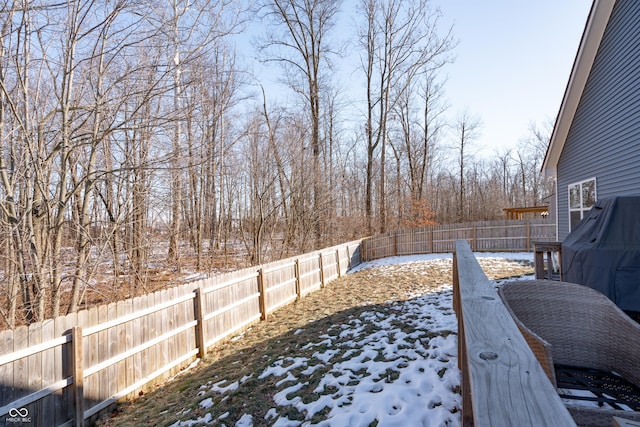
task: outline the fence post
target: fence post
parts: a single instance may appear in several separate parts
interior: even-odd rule
[[[398,231],[396,230],[393,235],[393,256],[397,256],[398,255],[397,244]]]
[[[430,234],[429,232],[430,240],[430,253],[434,253],[434,234],[433,225],[430,229]]]
[[[77,326],[72,328],[71,332],[72,344],[72,358],[73,380],[73,392],[75,420],[74,425],[77,427],[84,427],[84,403],[83,380],[84,380],[83,369],[82,328]]]
[[[295,272],[296,284],[295,282],[297,298],[300,299],[301,297],[301,283],[300,272],[299,259],[295,259]]]
[[[340,253],[339,249],[336,249],[336,258],[337,272],[338,278],[341,277],[340,257]]]
[[[206,355],[207,350],[206,345],[204,317],[203,313],[204,309],[203,305],[204,303],[203,298],[202,289],[199,285],[194,291],[195,292],[194,305],[194,311],[196,323],[195,330],[196,345],[198,348],[198,357],[203,360]]]
[[[346,248],[347,258],[347,269],[349,269],[352,267],[351,260],[351,256],[349,247],[347,244]],[[360,244],[361,249],[362,248],[362,244]]]
[[[527,222],[526,227],[526,249],[527,251],[531,250],[531,227],[530,222]]]
[[[324,270],[323,255],[321,251],[319,254],[319,262],[320,274],[321,284],[321,288],[324,288],[325,286],[325,277]]]
[[[264,274],[262,268],[258,270],[258,276],[259,298],[259,303],[261,314],[261,320],[266,320],[267,316],[266,303],[266,296],[264,282]]]
[[[473,232],[472,230],[473,235],[472,240],[473,238],[473,250],[474,252],[477,251],[477,228],[475,222],[473,225]]]

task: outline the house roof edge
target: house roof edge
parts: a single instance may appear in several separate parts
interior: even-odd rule
[[[616,0],[594,0],[588,17],[565,91],[542,166],[541,171],[544,176],[557,176],[557,164],[565,142],[594,61]]]

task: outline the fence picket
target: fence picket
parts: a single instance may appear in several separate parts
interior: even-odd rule
[[[42,371],[43,367],[42,362],[42,351],[29,356],[27,386],[27,390],[38,390],[42,389]],[[34,346],[42,343],[42,323],[40,322],[29,325],[28,334],[28,346]],[[32,419],[38,421],[42,419],[42,401],[40,400],[29,405],[28,404],[29,415]]]
[[[555,223],[549,220],[538,220],[524,221],[504,220],[502,221],[487,221],[465,224],[451,224],[392,231],[363,240],[361,247],[363,260],[372,260],[390,256],[429,253],[447,253],[455,251],[455,240],[466,240],[474,251],[532,251],[532,241],[555,241]]]
[[[91,419],[120,398],[133,395],[161,377],[165,378],[186,366],[196,357],[201,356],[207,345],[212,345],[259,320],[261,313],[268,313],[295,299],[322,288],[360,263],[365,253],[374,255],[391,254],[391,248],[398,252],[421,251],[433,242],[426,244],[419,234],[400,234],[388,233],[382,237],[383,245],[366,248],[360,240],[293,258],[221,275],[136,298],[92,308],[10,331],[0,331],[0,355],[9,355],[8,362],[0,365],[0,397],[5,408],[15,402],[33,402],[25,405],[36,424],[66,425],[82,424],[84,415]],[[75,327],[76,340],[61,339]],[[422,235],[434,234],[431,230],[419,230]],[[447,233],[459,235],[460,231],[452,229]],[[195,288],[200,288],[199,300],[194,293]],[[197,332],[197,327],[203,327],[203,332]],[[482,238],[478,230],[478,242]]]
[[[73,353],[72,342],[68,342],[62,346],[63,366],[63,377],[73,381],[73,369],[74,364],[73,359]],[[63,389],[63,402],[66,406],[66,416],[68,420],[73,420],[75,416],[74,391],[73,382],[72,382]],[[63,335],[67,336],[71,334],[72,328],[77,326],[78,313],[71,313],[64,317],[64,325],[65,327]]]
[[[42,352],[42,388],[47,387],[55,383],[57,379],[55,376],[55,347]],[[46,342],[55,339],[55,324],[53,320],[49,319],[42,322],[42,342]],[[34,423],[37,425],[44,425],[45,417],[49,414],[54,413],[54,396],[46,396],[42,401],[42,414],[43,416],[41,420],[42,424]]]
[[[28,394],[29,390],[28,385],[29,378],[28,377],[28,366],[30,357],[25,357],[13,362],[13,375],[14,399],[21,398]],[[20,350],[28,347],[29,331],[28,326],[20,326],[14,330],[13,352],[14,351]]]
[[[144,343],[144,338],[146,327],[146,317],[141,317],[137,323],[135,328],[132,322],[131,325],[131,332],[133,339],[132,345],[134,348]],[[143,378],[142,372],[143,356],[144,350],[136,353],[132,358],[132,376],[128,385],[136,383]],[[145,308],[143,297],[135,297],[132,302],[133,305],[132,312],[137,312],[141,311]]]
[[[84,426],[84,386],[83,363],[83,346],[82,327],[74,327],[72,330],[72,352],[73,390],[74,409],[75,407],[74,420],[76,426]]]
[[[54,395],[54,404],[55,410],[53,416],[55,425],[60,425],[72,419],[69,412],[68,402],[65,398],[66,390],[57,390]],[[68,351],[64,345],[55,348],[54,355],[54,374],[56,381],[61,380],[67,377],[68,370],[66,364],[67,362],[66,351]],[[66,316],[62,316],[54,319],[54,331],[56,337],[61,337],[67,332],[67,320]]]
[[[13,363],[7,363],[9,364],[0,365],[0,384],[0,406],[5,406],[14,400],[14,392],[12,371],[13,367]],[[12,353],[14,348],[13,343],[13,330],[6,330],[1,332],[0,333],[0,355]]]
[[[107,385],[106,389],[107,393],[103,398],[107,399],[117,393],[118,378],[116,365],[111,365],[103,371],[103,375],[102,377]],[[118,352],[118,332],[117,328],[112,328],[107,331],[108,335],[107,348],[108,359],[117,356]],[[117,315],[117,303],[110,303],[107,307],[107,319],[110,320],[115,319]]]

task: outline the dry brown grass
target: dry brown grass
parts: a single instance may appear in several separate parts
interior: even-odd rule
[[[384,313],[388,309],[389,301],[406,300],[432,291],[452,281],[451,260],[443,262],[423,262],[418,270],[411,266],[397,265],[365,270],[339,278],[323,289],[278,310],[265,321],[254,324],[240,335],[212,349],[202,363],[138,399],[120,406],[117,411],[99,421],[102,426],[125,426],[140,425],[167,426],[179,419],[196,418],[203,416],[205,412],[213,412],[214,426],[222,414],[228,413],[223,424],[232,425],[245,413],[253,414],[254,426],[270,425],[263,417],[273,405],[272,397],[279,390],[275,383],[280,379],[272,376],[260,380],[253,374],[263,371],[281,356],[289,354],[298,357],[307,357],[303,346],[329,331],[333,325],[339,325],[366,310],[378,310]],[[489,278],[494,279],[533,274],[531,264],[507,261],[496,262],[480,258],[479,261]],[[247,379],[236,392],[214,397],[214,406],[204,411],[198,404],[203,399],[200,386],[226,380]],[[294,408],[280,408],[278,413],[292,420],[302,420],[304,416]],[[319,371],[308,381],[319,381],[323,371]],[[318,396],[302,396],[303,399],[314,399]]]

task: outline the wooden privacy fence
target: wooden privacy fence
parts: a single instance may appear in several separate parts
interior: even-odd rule
[[[347,269],[360,263],[360,240],[300,256],[217,276],[147,295],[78,312],[0,333],[0,425],[41,425],[62,426],[81,425],[122,398],[135,395],[161,379],[173,375],[206,353],[208,348],[293,300],[321,288],[327,283],[345,273]]]
[[[543,242],[556,240],[556,227],[554,221],[542,219],[517,221],[509,220],[442,225],[400,230],[392,231],[363,240],[362,245],[362,259],[367,261],[391,256],[433,253],[452,253],[455,249],[455,241],[460,240],[466,240],[474,251],[532,251],[534,241]]]
[[[465,240],[456,241],[453,262],[454,309],[458,320],[458,362],[462,375],[462,426],[468,426],[575,426],[576,424],[503,303],[481,268]]]

